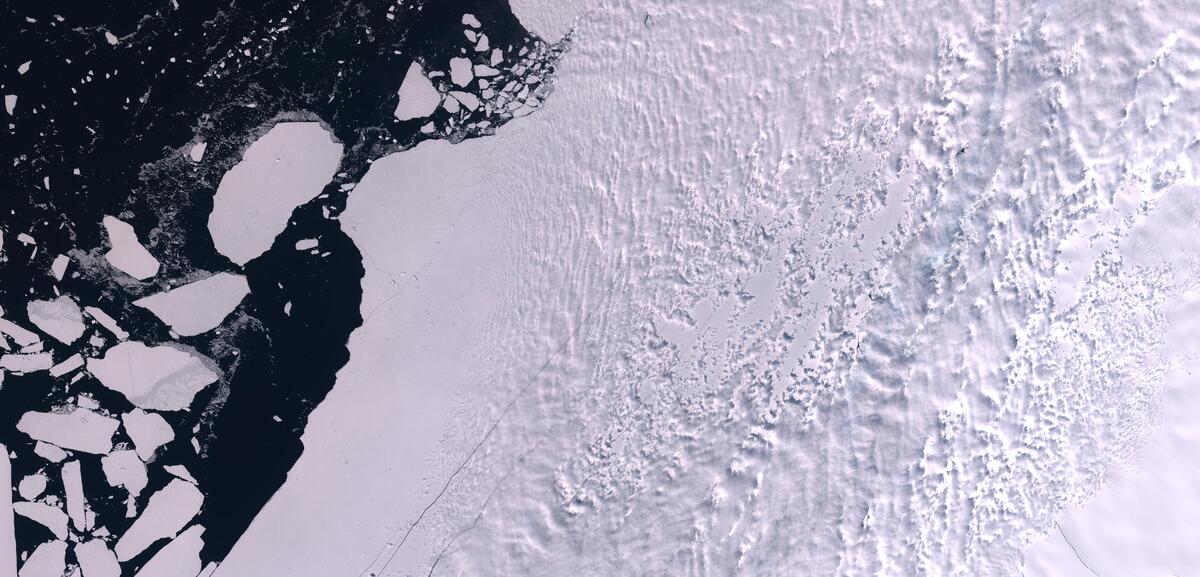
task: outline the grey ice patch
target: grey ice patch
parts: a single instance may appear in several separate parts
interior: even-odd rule
[[[88,360],[87,368],[104,386],[122,394],[139,408],[167,411],[187,410],[197,393],[217,380],[218,376],[202,356],[179,347],[163,345],[151,347],[136,341],[125,341],[109,349],[102,358]]]

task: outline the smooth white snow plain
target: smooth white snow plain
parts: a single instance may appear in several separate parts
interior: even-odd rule
[[[501,128],[495,136],[454,145],[430,142],[379,161],[352,194],[342,224],[364,254],[363,326],[350,339],[351,358],[330,397],[311,415],[302,459],[215,576],[568,575],[1198,575],[1187,526],[1198,483],[1193,383],[1197,216],[1191,209],[1200,144],[1200,14],[1182,2],[940,3],[625,0],[584,5],[522,0],[512,6],[531,28],[552,38],[575,21],[572,49],[558,66],[554,92],[540,111]]]

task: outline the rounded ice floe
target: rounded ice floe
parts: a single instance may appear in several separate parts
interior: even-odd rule
[[[85,328],[82,312],[77,304],[71,299],[64,295],[52,300],[38,300],[30,301],[27,305],[27,313],[30,321],[39,329],[64,344],[71,344],[84,334]]]
[[[243,265],[262,254],[271,247],[276,236],[285,229],[289,218],[295,208],[316,197],[333,176],[339,164],[343,149],[318,122],[289,122],[277,124],[248,148],[242,161],[224,175],[215,194],[208,226],[216,250],[237,264]]]
[[[149,310],[181,336],[195,336],[216,328],[241,302],[249,292],[249,286],[244,276],[227,273],[219,273],[210,277],[134,301],[135,305]]]
[[[106,260],[114,267],[139,280],[144,280],[156,275],[159,269],[159,263],[144,247],[139,241],[135,231],[131,225],[111,216],[105,216],[102,221],[108,235],[111,248],[105,255]]]
[[[151,347],[136,341],[125,341],[111,348],[100,358],[89,359],[87,368],[104,386],[122,394],[136,406],[144,409],[175,411],[187,409],[197,393],[218,379],[217,373],[210,368],[205,357],[180,347],[165,345]]]

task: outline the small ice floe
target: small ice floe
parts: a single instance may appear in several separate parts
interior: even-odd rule
[[[111,486],[124,488],[132,497],[137,498],[146,487],[148,483],[148,476],[146,467],[135,451],[127,450],[117,450],[102,458],[101,465],[106,479]]]
[[[28,501],[32,501],[38,498],[45,490],[48,484],[48,479],[45,474],[39,472],[23,478],[18,485],[18,494],[24,499]]]
[[[51,272],[56,280],[61,281],[64,277],[70,262],[69,256],[59,254],[53,261],[51,267]]]
[[[57,463],[63,461],[68,457],[67,453],[58,447],[38,440],[35,446],[34,453],[50,462]]]
[[[470,13],[465,13],[462,17],[461,23],[466,26],[469,26],[473,28],[481,28],[481,23],[476,17],[476,16]]]
[[[14,323],[0,317],[0,334],[6,335],[19,345],[23,347],[30,346],[41,341],[37,334]]]
[[[51,376],[56,378],[61,377],[80,368],[84,365],[83,357],[77,353],[72,355],[63,361],[49,368],[49,372]],[[86,407],[89,408],[98,408],[96,407]]]
[[[11,94],[6,94],[4,98],[5,102],[5,108],[8,114],[11,116],[14,114],[15,109],[18,98],[17,95]]]
[[[319,246],[319,241],[316,239],[311,238],[307,239],[303,239],[295,243],[295,250],[302,251],[314,249]]]
[[[480,101],[474,94],[460,91],[453,91],[448,94],[460,103],[470,111],[474,111],[479,108]]]
[[[118,541],[114,549],[119,561],[125,562],[137,556],[159,540],[173,538],[198,514],[203,504],[204,498],[201,492],[193,485],[185,481],[175,479],[162,489],[150,497],[147,505],[140,515]]]
[[[144,280],[156,275],[159,269],[159,263],[145,248],[140,242],[133,227],[117,218],[110,216],[105,216],[102,221],[108,235],[111,248],[105,255],[106,260],[114,267],[139,280]]]
[[[121,577],[121,569],[115,555],[103,539],[93,539],[76,545],[73,550],[84,577]]]
[[[37,328],[64,344],[73,344],[85,331],[82,313],[78,305],[70,298],[64,295],[52,300],[38,300],[30,301],[27,305],[28,318]]]
[[[134,301],[134,305],[149,310],[181,336],[195,336],[216,328],[241,302],[250,291],[245,276],[227,273],[219,273],[210,277]]]
[[[163,417],[155,413],[148,413],[140,409],[135,409],[121,417],[126,432],[133,442],[136,453],[145,463],[152,460],[157,448],[173,440],[176,434]]]
[[[112,448],[112,437],[119,425],[119,421],[86,409],[77,408],[69,413],[28,412],[22,416],[17,425],[17,429],[37,441],[41,441],[65,449],[94,454],[107,454]]]
[[[164,467],[164,470],[169,473],[182,480],[186,481],[195,485],[199,483],[196,480],[187,469],[187,468],[182,465],[170,465]]]
[[[461,87],[465,87],[469,85],[474,77],[471,61],[469,59],[461,57],[455,57],[450,60],[450,69],[451,81],[455,84]]]
[[[107,350],[103,357],[88,360],[86,369],[106,387],[123,395],[136,406],[145,409],[168,411],[186,410],[197,393],[218,380],[218,374],[208,367],[205,357],[180,347],[164,345],[151,347],[136,341],[125,341]]]
[[[433,113],[437,108],[440,101],[440,95],[432,83],[424,73],[422,66],[414,61],[410,66],[398,90],[398,101],[394,114],[395,118],[402,121],[425,117]]]

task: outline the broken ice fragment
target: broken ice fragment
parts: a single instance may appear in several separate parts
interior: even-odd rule
[[[134,301],[135,305],[149,310],[181,336],[195,336],[216,328],[241,302],[249,292],[249,286],[244,276],[222,272],[204,279]]]
[[[68,534],[68,516],[60,509],[43,503],[29,502],[18,502],[13,504],[13,511],[19,515],[46,527],[59,539],[65,539]]]
[[[7,113],[11,116],[14,112],[17,100],[17,95],[7,94],[5,97],[5,106]]]
[[[22,498],[28,501],[32,501],[38,498],[45,490],[47,486],[48,480],[45,474],[41,473],[25,476],[18,485],[18,492]]]
[[[114,452],[102,458],[102,469],[109,484],[114,487],[123,487],[131,496],[136,497],[144,490],[148,482],[147,470],[143,462],[134,451],[123,450]]]
[[[202,569],[200,554],[204,544],[202,537],[205,528],[199,525],[193,525],[165,546],[137,573],[135,577],[164,577],[191,576],[199,574]]]
[[[0,355],[0,367],[13,373],[22,374],[48,370],[53,366],[53,360],[50,353],[34,353],[30,354],[8,354]]]
[[[70,261],[69,257],[65,255],[58,255],[53,262],[51,268],[51,272],[56,280],[61,281],[64,277]]]
[[[38,300],[30,301],[27,305],[27,312],[29,320],[42,331],[64,344],[73,344],[85,331],[82,314],[78,305],[70,298],[64,295],[52,300]]]
[[[17,429],[35,440],[51,444],[62,448],[95,454],[106,454],[112,449],[112,437],[118,426],[118,421],[86,409],[77,408],[68,413],[26,412],[17,424]]]
[[[174,432],[162,416],[154,413],[148,413],[140,409],[135,409],[121,418],[126,432],[133,442],[136,453],[145,463],[151,461],[157,448],[173,440]]]
[[[61,462],[68,457],[67,453],[58,447],[40,441],[36,443],[34,451],[37,455],[48,461],[55,463]]]
[[[84,577],[121,577],[121,569],[115,555],[109,548],[105,541],[98,539],[94,539],[76,545],[74,551]]]
[[[313,249],[318,247],[319,243],[317,239],[313,239],[303,239],[295,243],[295,249],[300,251]]]
[[[197,484],[196,480],[186,468],[182,465],[171,465],[164,467],[165,471],[183,480],[193,484]]]
[[[198,354],[180,347],[164,345],[151,347],[136,341],[125,341],[109,349],[102,358],[88,359],[87,369],[106,387],[122,394],[135,405],[144,409],[175,411],[187,409],[197,393],[218,380],[218,375],[206,363],[207,359]]]
[[[105,216],[102,221],[107,231],[111,248],[105,255],[106,260],[114,267],[140,281],[155,276],[159,269],[159,263],[144,247],[138,239],[134,227],[112,216]]]
[[[80,465],[78,461],[69,461],[62,466],[62,481],[65,493],[67,512],[75,528],[81,531],[91,529],[87,520],[87,512],[86,499],[84,495]]]
[[[88,305],[84,310],[103,327],[111,333],[119,340],[128,340],[129,334],[121,328],[112,317],[100,309]]]
[[[20,346],[28,346],[40,341],[38,335],[5,319],[0,318],[0,332],[11,338]]]
[[[462,17],[461,23],[466,26],[469,26],[473,28],[479,28],[481,25],[480,21],[471,13],[465,13]]]
[[[151,496],[145,509],[118,541],[115,548],[119,560],[123,562],[137,556],[159,540],[173,537],[191,521],[199,512],[203,503],[203,496],[196,487],[185,481],[174,479],[164,488]]]
[[[65,560],[67,545],[63,540],[54,540],[38,546],[25,562],[18,573],[18,577],[62,577],[67,569]]]
[[[82,356],[77,353],[69,357],[65,360],[49,368],[52,377],[60,377],[82,367],[84,363]]]
[[[452,82],[461,87],[465,87],[472,81],[474,76],[470,59],[459,57],[455,57],[450,60],[450,72]]]
[[[469,110],[474,111],[479,107],[479,100],[474,94],[458,91],[453,91],[448,94],[459,102]]]
[[[0,575],[15,575],[17,565],[15,532],[14,523],[15,519],[12,508],[12,491],[0,489]],[[0,487],[11,487],[12,479],[11,463],[7,447],[0,443]]]
[[[429,79],[425,75],[422,68],[417,62],[412,62],[398,90],[398,102],[394,112],[395,118],[402,121],[425,117],[433,113],[436,109],[440,100],[440,95]]]

